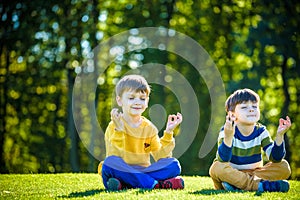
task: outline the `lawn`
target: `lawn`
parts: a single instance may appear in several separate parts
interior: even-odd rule
[[[290,191],[287,193],[281,193],[275,192],[271,193],[241,192],[229,192],[218,190],[213,190],[213,183],[209,177],[191,176],[183,176],[185,183],[185,190],[152,190],[152,191],[136,189],[126,190],[118,192],[106,192],[97,174],[92,174],[80,173],[78,174],[33,174],[17,175],[13,174],[5,175],[0,175],[0,199],[115,199],[120,199],[125,200],[130,199],[134,200],[147,199],[162,199],[166,200],[173,199],[189,200],[196,199],[270,199],[300,199],[300,181],[290,181]]]

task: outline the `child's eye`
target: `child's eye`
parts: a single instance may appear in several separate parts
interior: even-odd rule
[[[246,109],[247,107],[246,106],[242,106],[241,109]]]
[[[129,100],[134,100],[134,97],[129,97]]]

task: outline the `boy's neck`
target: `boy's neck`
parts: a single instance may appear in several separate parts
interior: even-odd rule
[[[134,128],[139,127],[142,121],[142,116],[139,115],[135,116],[128,115],[124,115],[123,118],[129,126],[133,127]]]
[[[247,136],[251,135],[253,131],[255,126],[254,125],[256,124],[251,125],[247,125],[237,124],[237,126],[240,132],[243,136]]]

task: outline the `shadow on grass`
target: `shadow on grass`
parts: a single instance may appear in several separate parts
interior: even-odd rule
[[[219,194],[232,193],[242,193],[246,192],[241,190],[237,191],[230,191],[222,190],[206,189],[202,189],[202,190],[191,192],[190,193],[190,194],[199,195],[215,195]]]
[[[75,192],[71,193],[68,195],[59,196],[59,198],[71,198],[82,197],[93,196],[102,192],[104,192],[107,190],[103,189],[93,189],[95,190],[90,190],[79,192]]]
[[[153,189],[143,189],[141,188],[136,191],[137,196],[139,194],[143,194],[153,191]]]
[[[204,189],[202,190],[191,192],[190,193],[190,194],[199,195],[215,195],[219,194],[232,193],[239,193],[252,192],[254,191],[248,191],[240,190],[232,191],[220,190],[208,189]],[[262,194],[262,192],[255,192],[254,196],[261,196]]]

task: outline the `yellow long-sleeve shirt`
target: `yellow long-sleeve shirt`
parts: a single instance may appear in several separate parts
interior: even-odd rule
[[[150,155],[152,155],[155,161],[160,160],[158,159],[163,158],[172,157],[172,152],[175,146],[175,141],[172,133],[166,133],[159,139],[157,128],[149,120],[142,116],[142,122],[140,126],[136,128],[130,126],[124,121],[124,125],[125,131],[116,131],[114,123],[110,122],[106,130],[105,135],[106,153],[106,157],[114,155],[122,158],[127,164],[134,165],[138,165],[146,167],[150,165]],[[98,168],[98,172],[101,173],[102,164],[100,164]]]

